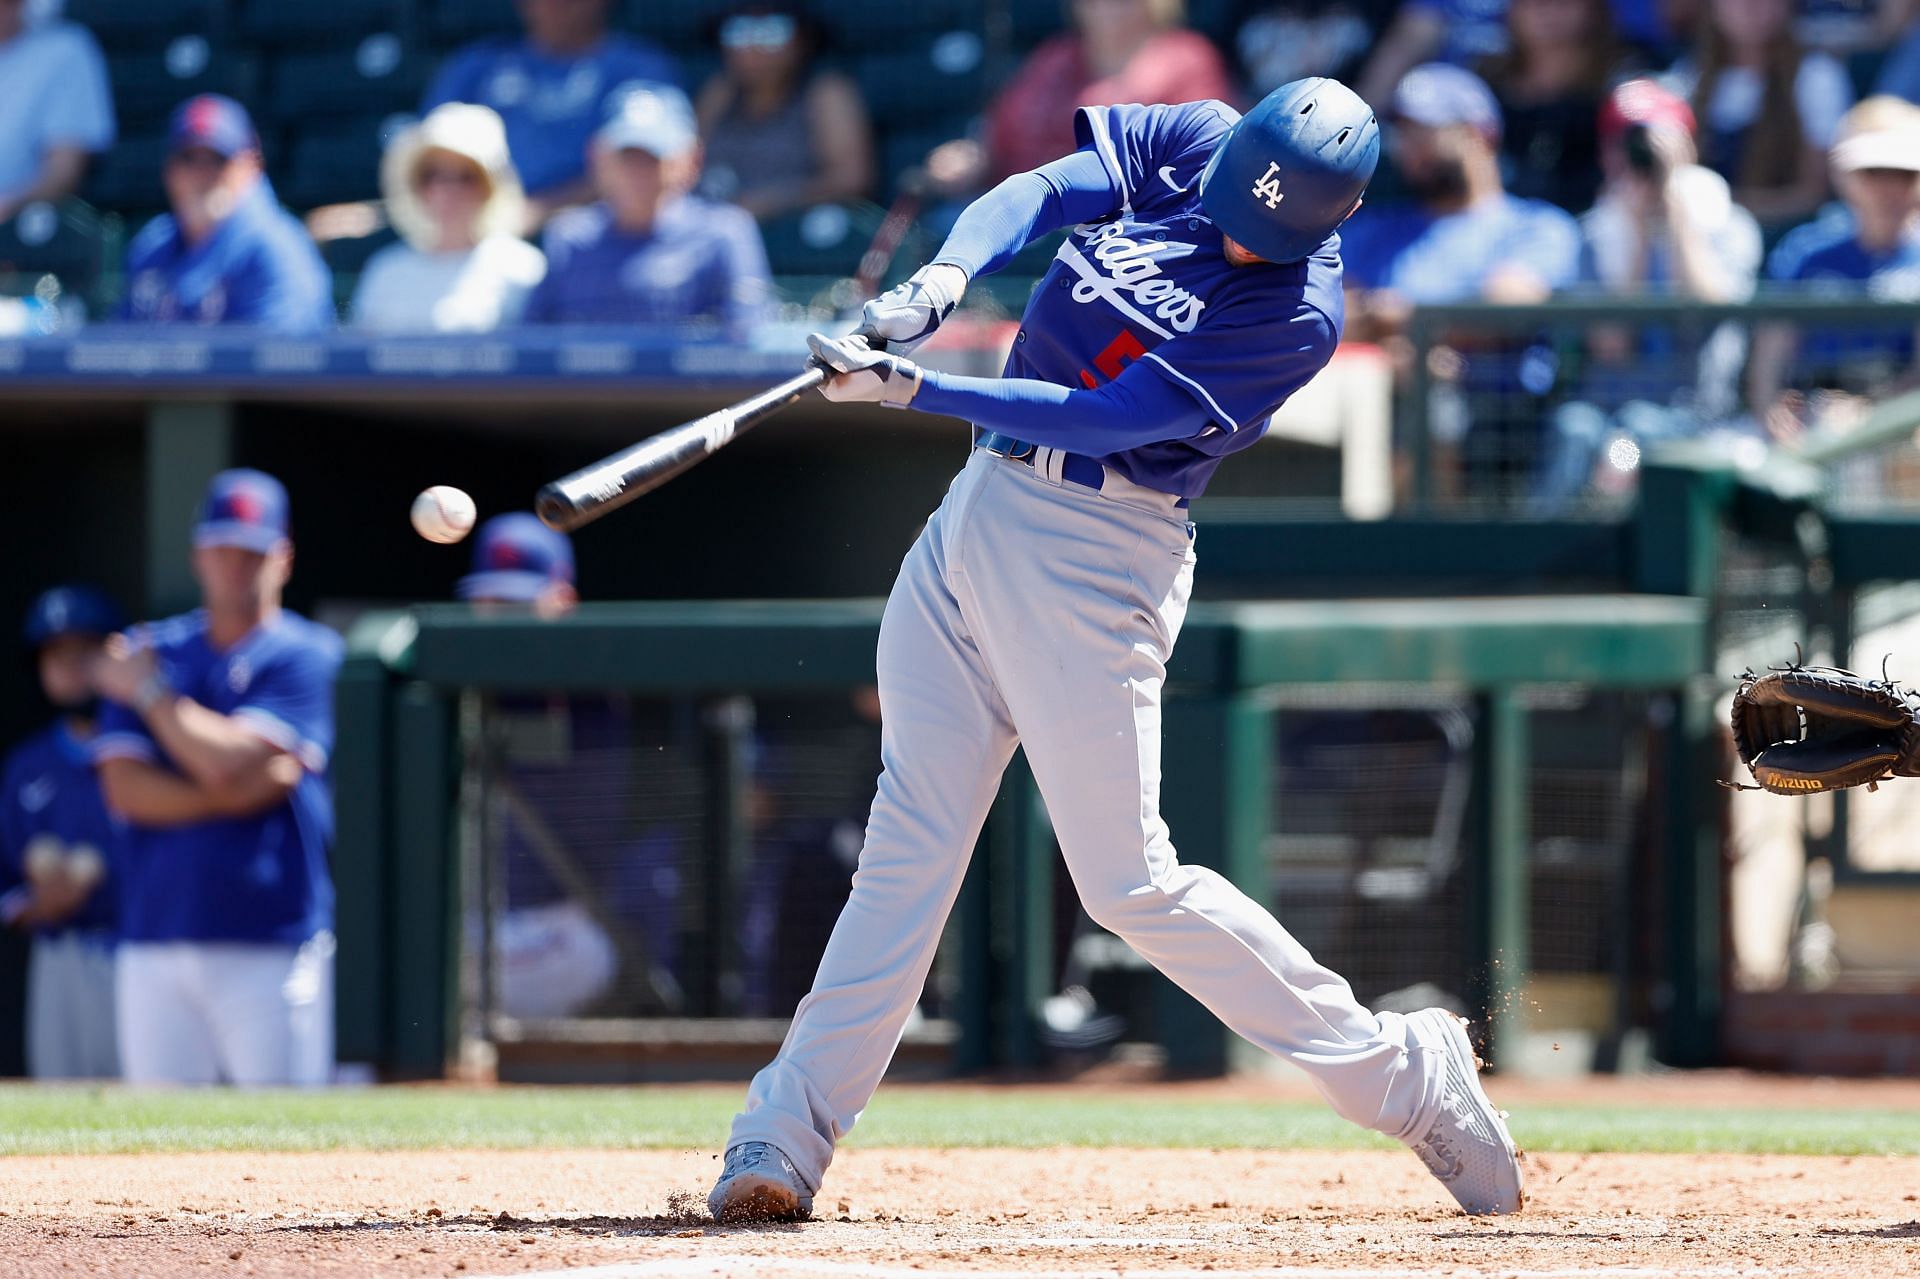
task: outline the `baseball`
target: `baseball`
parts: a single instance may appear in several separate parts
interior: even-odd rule
[[[477,510],[473,499],[461,489],[438,484],[423,491],[413,501],[410,516],[413,527],[420,536],[435,543],[448,544],[458,542],[470,532],[476,520]]]
[[[78,888],[88,891],[104,877],[106,867],[103,857],[99,850],[90,845],[83,844],[73,847],[66,860],[65,871],[68,881]]]
[[[28,881],[37,884],[46,882],[61,873],[65,858],[62,840],[50,834],[42,834],[31,840],[26,847],[23,859],[23,870]]]

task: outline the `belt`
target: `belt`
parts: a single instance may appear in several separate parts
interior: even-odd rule
[[[1060,477],[1098,492],[1103,487],[1105,479],[1105,467],[1094,459],[1075,454],[1063,454]],[[996,455],[1032,466],[1036,449],[1035,445],[998,432],[982,432],[977,441],[977,446]]]

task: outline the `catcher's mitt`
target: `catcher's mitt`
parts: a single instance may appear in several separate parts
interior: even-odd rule
[[[1760,673],[1746,672],[1732,702],[1731,725],[1737,751],[1761,789],[1782,794],[1799,795],[1865,785],[1874,790],[1878,782],[1894,776],[1920,776],[1920,695],[1885,680],[1871,680],[1838,668],[1795,666]]]

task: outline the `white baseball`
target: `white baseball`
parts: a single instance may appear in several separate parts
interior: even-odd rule
[[[413,501],[410,516],[413,527],[420,536],[435,543],[448,544],[458,542],[470,532],[476,520],[477,508],[472,498],[461,489],[438,484],[423,491]]]
[[[89,890],[99,883],[104,876],[106,868],[102,854],[91,845],[82,844],[74,847],[66,859],[65,872],[69,881],[80,889]]]
[[[23,857],[23,867],[27,880],[35,884],[44,883],[61,873],[65,859],[65,846],[58,837],[48,834],[42,834],[29,841]]]

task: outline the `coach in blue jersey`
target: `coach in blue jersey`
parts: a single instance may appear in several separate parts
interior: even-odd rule
[[[29,1073],[38,1078],[108,1078],[120,1074],[114,1024],[114,947],[121,830],[107,812],[87,751],[97,725],[91,669],[107,637],[124,625],[118,606],[102,592],[84,585],[47,590],[30,608],[25,629],[26,646],[34,652],[43,693],[59,713],[55,721],[14,748],[0,771],[0,922],[33,932],[28,988],[26,1050]]]
[[[125,1077],[132,1082],[312,1085],[328,1081],[332,1062],[333,891],[326,860],[334,821],[326,772],[334,734],[332,691],[343,648],[335,634],[281,607],[281,597],[292,566],[286,493],[278,481],[255,470],[221,472],[210,484],[194,533],[193,565],[204,599],[200,610],[136,628],[111,644],[95,670],[96,687],[110,701],[92,751],[109,805],[129,822],[119,965],[119,1026]]]
[[[263,170],[259,142],[248,114],[237,102],[219,95],[202,95],[186,101],[173,113],[163,177],[171,212],[153,219],[134,238],[127,251],[127,287],[118,318],[132,322],[247,325],[280,333],[310,333],[334,327],[331,277],[303,227],[280,207]]]
[[[883,353],[862,337],[810,339],[831,399],[911,407],[972,423],[976,448],[904,562],[882,620],[877,657],[884,767],[849,899],[778,1057],[755,1078],[708,1203],[720,1220],[804,1217],[835,1149],[870,1100],[921,990],[976,839],[1015,745],[1023,745],[1085,909],[1254,1044],[1301,1067],[1343,1117],[1407,1141],[1467,1212],[1512,1212],[1521,1206],[1519,1167],[1505,1126],[1479,1086],[1472,1047],[1459,1021],[1438,1008],[1404,1016],[1367,1010],[1264,909],[1215,872],[1180,862],[1159,811],[1161,689],[1192,587],[1195,529],[1185,514],[1224,457],[1258,440],[1274,411],[1328,363],[1343,329],[1339,225],[1358,207],[1380,146],[1373,113],[1345,86],[1320,78],[1281,86],[1244,118],[1222,102],[1080,109],[1077,152],[1006,181],[964,212],[934,263],[866,308],[864,328],[896,345]],[[971,278],[1002,266],[1037,235],[1072,228],[1028,304],[1000,379],[924,371],[902,355],[948,315]]]

